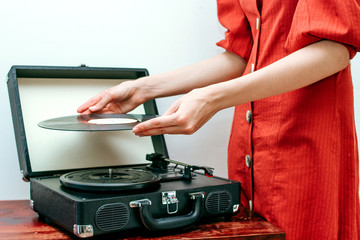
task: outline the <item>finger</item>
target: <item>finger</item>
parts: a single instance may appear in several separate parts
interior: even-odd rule
[[[150,129],[142,132],[136,133],[134,134],[141,137],[148,136],[153,136],[165,134],[184,134],[181,129],[177,126],[171,126],[173,127],[160,128]]]
[[[171,126],[159,128],[155,128],[147,129],[143,131],[139,132],[137,132],[134,134],[141,137],[146,136],[152,136],[166,134],[183,134],[188,135],[194,133],[192,132],[188,132],[183,126],[179,126],[176,125],[172,126]]]
[[[77,111],[78,113],[82,113],[88,110],[89,108],[90,107],[94,105],[101,100],[101,96],[100,95],[96,95],[98,96],[95,96],[91,98],[84,103],[79,107],[78,107]]]
[[[179,104],[176,102],[172,104],[168,109],[162,116],[167,116],[172,114],[178,111],[180,104]]]
[[[82,115],[84,115],[91,114],[91,112],[87,109],[85,111],[81,112],[78,112]]]
[[[88,107],[88,110],[92,113],[100,111],[106,107],[107,105],[111,100],[110,96],[108,95],[103,96],[99,101],[98,101],[93,105]]]
[[[162,128],[172,126],[174,126],[174,117],[171,115],[167,116],[163,116],[148,120],[137,125],[133,128],[133,131],[135,134],[138,133],[150,130],[151,129]]]
[[[150,120],[139,124],[133,128],[133,132],[138,136],[147,136],[165,134],[181,134],[190,135],[197,131],[199,127],[199,126],[194,125],[190,124],[185,124],[181,121],[178,121],[176,115],[175,117],[174,114],[170,116],[163,116],[156,119],[152,119],[151,123]]]

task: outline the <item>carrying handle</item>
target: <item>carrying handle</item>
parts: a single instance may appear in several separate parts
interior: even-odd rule
[[[144,199],[132,202],[130,205],[132,207],[138,207],[140,216],[142,222],[145,227],[152,231],[171,230],[179,228],[183,228],[191,226],[199,220],[202,214],[204,193],[200,192],[201,193],[195,193],[189,194],[191,201],[193,201],[192,211],[189,213],[184,215],[169,217],[160,218],[156,219],[151,215],[150,210],[151,201],[148,199]]]

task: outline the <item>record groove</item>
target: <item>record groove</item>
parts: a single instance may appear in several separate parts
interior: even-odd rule
[[[68,131],[107,131],[126,130],[130,130],[137,124],[156,117],[156,115],[130,114],[85,114],[83,115],[77,115],[54,118],[42,121],[38,123],[38,126],[46,129]]]

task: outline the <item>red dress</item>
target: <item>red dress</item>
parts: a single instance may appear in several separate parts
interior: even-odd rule
[[[358,148],[355,127],[353,90],[350,66],[340,72],[304,88],[236,107],[234,117],[228,152],[229,178],[239,180],[242,184],[242,204],[249,207],[249,200],[254,202],[254,211],[285,231],[288,240],[298,240],[360,239],[359,170]],[[248,63],[245,74],[268,65],[305,46],[323,39],[327,39],[339,42],[348,47],[352,58],[360,47],[360,9],[358,0],[273,0],[269,1],[253,0],[218,0],[218,14],[220,22],[227,30],[224,40],[220,41],[218,45],[244,58]]]

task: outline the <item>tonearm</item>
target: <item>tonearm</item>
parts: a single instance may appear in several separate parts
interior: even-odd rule
[[[157,153],[146,154],[146,160],[150,161],[152,162],[150,166],[151,168],[166,171],[168,166],[170,162],[171,163],[185,167],[184,168],[184,176],[183,174],[184,179],[186,179],[190,180],[192,177],[192,172],[198,170],[203,170],[206,176],[211,177],[213,176],[213,168],[205,166],[201,166],[191,165],[176,161],[165,157],[161,154]]]

